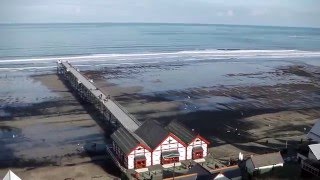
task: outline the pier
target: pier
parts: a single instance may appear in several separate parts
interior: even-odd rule
[[[123,126],[123,127],[132,132],[133,132],[142,124],[135,118],[109,95],[104,93],[95,86],[92,80],[89,79],[80,73],[79,69],[75,68],[69,62],[61,61],[57,61],[57,73],[65,79],[72,87],[81,98],[91,103],[99,110],[106,120],[117,125]]]

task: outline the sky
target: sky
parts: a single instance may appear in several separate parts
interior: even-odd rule
[[[253,25],[293,26],[300,27],[320,27],[320,0],[134,0],[37,0],[0,0],[0,23],[79,23],[102,22],[133,22],[156,23],[190,23],[213,24],[230,24]]]

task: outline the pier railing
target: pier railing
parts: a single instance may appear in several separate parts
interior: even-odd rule
[[[129,114],[131,113],[126,110],[128,109],[126,109],[117,101],[112,97],[110,99],[121,109],[123,110],[121,111],[124,111],[136,124],[140,126],[141,124],[141,122],[136,119],[132,114]]]
[[[122,126],[131,131],[134,131],[142,124],[133,116],[121,105],[113,98],[109,95],[105,94],[94,85],[92,80],[89,79],[80,73],[78,69],[74,68],[70,63],[66,62],[58,62],[58,73],[64,76],[69,83],[71,84],[74,89],[86,99],[94,105],[101,111],[105,111],[102,109],[106,109],[109,111],[108,113],[112,114],[115,118]],[[110,122],[112,120],[109,118]]]

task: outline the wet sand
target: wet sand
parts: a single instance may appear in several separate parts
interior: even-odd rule
[[[82,71],[103,91],[115,97],[124,107],[141,121],[152,119],[165,123],[176,118],[190,128],[198,132],[211,141],[210,154],[217,159],[236,157],[240,151],[245,154],[262,153],[279,150],[285,147],[286,142],[293,147],[300,142],[301,138],[305,140],[305,135],[315,121],[314,119],[320,117],[320,105],[318,89],[319,71],[318,66],[289,64],[264,68],[260,67],[256,72],[245,72],[249,70],[241,68],[233,73],[227,70],[211,74],[212,68],[218,71],[219,67],[215,67],[216,63],[203,62],[195,65],[182,63],[107,67],[92,71]],[[83,148],[93,143],[102,144],[108,142],[111,131],[99,118],[98,114],[91,106],[80,101],[69,90],[54,74],[44,74],[30,77],[21,81],[29,88],[13,84],[12,89],[18,88],[22,92],[10,91],[1,92],[0,125],[0,176],[5,174],[8,167],[13,168],[23,179],[36,179],[37,173],[39,179],[63,179],[68,177],[88,179],[93,177],[107,179],[110,175],[119,176],[120,172],[113,168],[112,162],[104,157],[88,155]],[[193,68],[193,75],[206,66],[209,72],[202,72],[194,78],[184,76]],[[0,80],[3,84],[10,78],[17,82],[20,77],[7,77],[2,76]],[[82,173],[68,174],[68,170]],[[227,68],[231,63],[226,63]]]
[[[287,141],[288,147],[296,147],[301,140],[306,141],[306,134],[314,123],[316,118],[320,118],[320,97],[318,92],[319,86],[318,82],[320,69],[316,66],[292,64],[292,65],[275,67],[273,71],[254,73],[227,74],[224,76],[238,79],[240,83],[227,86],[221,85],[182,88],[163,91],[161,86],[166,86],[170,80],[161,77],[160,73],[150,73],[151,69],[145,70],[143,66],[139,71],[135,70],[132,74],[125,69],[119,68],[113,71],[109,69],[107,71],[91,72],[85,74],[94,79],[99,88],[114,96],[118,101],[140,120],[156,119],[164,123],[176,119],[203,135],[212,142],[210,150],[213,157],[218,158],[236,157],[241,152],[247,155],[265,153],[284,149]],[[128,85],[127,81],[131,80],[141,75],[140,83]],[[252,78],[255,83],[248,85],[241,84],[242,79]],[[150,90],[150,84],[162,90],[157,91]],[[263,83],[264,79],[269,82],[273,79],[279,79],[271,83]],[[153,80],[147,76],[154,74]],[[171,71],[167,69],[162,71]]]
[[[120,172],[116,169],[106,166],[114,166],[111,161],[104,156],[97,158],[96,154],[88,154],[86,149],[95,142],[102,148],[108,139],[104,138],[110,133],[107,128],[102,129],[104,123],[99,120],[98,115],[91,106],[80,102],[58,78],[56,75],[32,76],[30,83],[38,83],[48,89],[52,98],[48,98],[47,93],[42,98],[36,87],[24,94],[34,96],[40,102],[25,102],[19,99],[13,104],[7,103],[8,105],[1,109],[6,113],[1,117],[0,124],[0,177],[6,173],[7,168],[11,168],[23,179],[64,179],[70,177],[78,179],[90,179],[95,176],[99,179],[105,179],[114,175],[119,176]]]

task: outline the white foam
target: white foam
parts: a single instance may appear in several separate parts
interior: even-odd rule
[[[26,70],[41,69],[53,69],[57,67],[55,66],[42,66],[44,67],[38,66],[35,66],[31,67],[22,67],[6,68],[0,68],[0,71],[19,71]]]
[[[288,58],[311,57],[320,57],[320,51],[312,51],[290,50],[212,50],[204,50],[182,51],[174,52],[152,53],[147,53],[125,54],[98,54],[79,56],[73,56],[51,57],[34,58],[22,59],[8,59],[0,60],[0,64],[33,63],[40,63],[55,62],[58,60],[67,60],[71,62],[81,62],[85,61],[89,62],[100,61],[107,61],[105,62],[114,61],[128,61],[132,62],[147,61],[157,61],[174,59],[175,60],[179,59],[180,61],[194,59],[194,60],[215,59],[225,59],[238,58],[236,59],[245,58]]]

